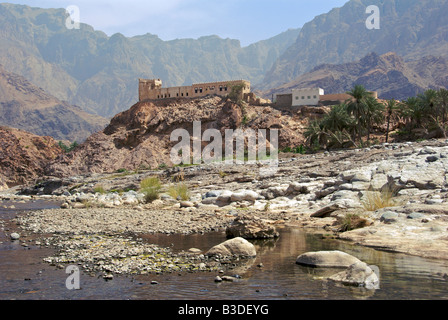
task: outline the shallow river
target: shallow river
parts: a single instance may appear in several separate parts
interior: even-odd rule
[[[116,276],[110,281],[84,274],[80,278],[81,290],[68,290],[66,286],[67,275],[63,269],[57,269],[43,262],[42,258],[53,255],[51,249],[32,246],[26,248],[8,239],[4,232],[0,233],[0,300],[67,300],[71,299],[88,300],[184,300],[271,300],[336,299],[340,300],[373,299],[389,300],[408,299],[448,299],[448,287],[443,275],[448,273],[448,262],[424,259],[405,255],[378,251],[335,240],[322,240],[320,235],[308,234],[300,229],[286,228],[280,230],[281,236],[277,241],[255,241],[258,257],[243,266],[237,266],[225,275],[237,274],[242,277],[236,282],[214,283],[217,273],[213,272],[134,276]],[[322,280],[322,270],[302,267],[294,263],[297,256],[306,252],[321,250],[340,250],[348,253],[379,269],[380,289],[374,290],[341,286]],[[147,241],[164,246],[171,246],[174,251],[185,250],[194,247],[205,251],[213,246],[226,240],[224,232],[201,235],[179,236],[153,235],[143,236]],[[4,221],[15,217],[17,210],[50,207],[55,205],[36,201],[30,204],[15,204],[16,209],[0,209],[0,216]],[[339,270],[331,270],[329,276]],[[150,284],[154,280],[158,284]]]

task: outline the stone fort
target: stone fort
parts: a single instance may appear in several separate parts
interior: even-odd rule
[[[239,80],[216,82],[194,84],[190,86],[185,86],[162,88],[162,81],[159,79],[139,79],[139,101],[173,98],[196,98],[203,97],[210,95],[227,96],[231,91],[233,86],[240,85],[242,86],[241,98],[248,96],[251,92],[251,85],[249,81],[243,80]]]

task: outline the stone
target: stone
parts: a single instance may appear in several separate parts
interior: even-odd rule
[[[379,289],[379,280],[378,276],[365,262],[359,261],[349,266],[346,270],[329,277],[328,280],[339,282],[345,285],[350,286],[364,287],[368,289]]]
[[[245,239],[240,237],[236,237],[238,238],[231,239],[211,248],[206,254],[208,256],[230,256],[251,257],[255,257],[257,253],[254,245]]]
[[[422,219],[426,216],[424,214],[416,212],[412,212],[414,213],[409,214],[407,218],[410,219]]]
[[[419,152],[419,155],[436,154],[437,153],[433,148],[429,147],[425,147]]]
[[[17,233],[12,233],[10,236],[11,240],[18,240],[20,239],[20,235]]]
[[[194,203],[190,201],[181,201],[180,203],[180,207],[183,208],[190,208],[194,207]]]
[[[233,193],[232,192],[231,199],[229,199],[233,202],[250,201],[253,202],[258,199],[259,195],[255,192],[250,190],[244,190],[244,191]]]
[[[340,209],[341,209],[340,205],[338,204],[332,204],[330,205],[320,209],[312,214],[311,213],[311,217],[315,217],[322,218],[329,217],[331,213]]]
[[[396,222],[399,216],[400,215],[396,212],[391,211],[387,211],[381,216],[380,221],[386,223],[391,223]]]
[[[226,236],[229,238],[241,237],[247,239],[262,239],[275,238],[279,237],[279,234],[274,226],[267,223],[260,219],[253,218],[249,217],[237,217],[232,223],[226,230]]]
[[[308,266],[313,267],[338,268],[342,267],[347,268],[353,264],[361,261],[357,258],[344,252],[340,251],[320,251],[316,252],[309,252],[301,255],[297,257],[296,263],[300,265]]]
[[[434,155],[430,156],[429,155],[426,159],[426,162],[430,163],[435,162],[439,160],[439,157]]]

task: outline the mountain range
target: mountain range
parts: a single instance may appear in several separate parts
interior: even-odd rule
[[[258,89],[265,90],[280,86],[291,81],[318,66],[322,64],[340,64],[357,61],[373,51],[379,55],[394,51],[406,61],[414,61],[429,55],[437,57],[448,57],[448,20],[446,16],[448,9],[448,0],[350,0],[343,7],[334,9],[327,13],[318,16],[303,26],[297,39],[281,56],[267,74]],[[370,17],[366,12],[366,8],[372,5],[378,6],[380,29],[367,29],[366,20]]]
[[[239,40],[222,39],[217,36],[205,36],[198,39],[181,39],[169,41],[163,41],[155,35],[147,34],[130,38],[118,33],[110,37],[86,24],[81,24],[80,29],[67,29],[65,23],[68,16],[65,9],[43,9],[5,3],[0,5],[0,63],[8,70],[25,77],[59,99],[81,106],[86,111],[110,118],[120,112],[126,110],[138,100],[138,78],[161,78],[166,86],[187,85],[198,82],[240,79],[247,79],[255,83],[260,81],[276,60],[297,38],[300,29],[291,29],[270,39],[258,42],[246,47],[241,47]]]
[[[41,136],[50,136],[58,140],[83,142],[89,136],[93,133],[104,129],[108,122],[105,118],[85,112],[81,108],[59,100],[33,84],[21,76],[7,71],[0,64],[0,125],[17,128]]]
[[[405,100],[409,97],[418,95],[428,89],[448,88],[448,58],[441,57],[427,56],[417,60],[406,62],[403,58],[392,52],[380,55],[373,52],[357,61],[340,64],[325,64],[315,67],[310,71],[283,85],[266,91],[261,94],[270,97],[276,94],[289,93],[294,89],[302,88],[319,87],[324,89],[326,94],[344,93],[351,90],[357,84],[362,85],[372,91],[377,91],[380,98],[389,99]]]

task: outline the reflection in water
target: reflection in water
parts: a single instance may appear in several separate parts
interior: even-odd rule
[[[214,279],[218,273],[212,272],[132,276],[115,276],[112,282],[84,274],[80,277],[82,290],[70,291],[65,288],[66,272],[44,263],[42,258],[52,255],[52,250],[48,248],[29,247],[25,248],[8,240],[0,244],[0,299],[118,299],[179,300],[183,299],[198,300],[210,300],[229,299],[233,300],[320,299],[448,299],[448,292],[444,275],[448,273],[448,262],[431,260],[379,251],[335,240],[323,240],[321,236],[307,233],[299,229],[285,228],[278,239],[259,241],[253,241],[258,253],[257,257],[226,271],[224,275],[240,275],[241,279],[234,282],[215,283]],[[355,256],[370,265],[378,266],[380,274],[380,289],[374,291],[360,288],[347,287],[323,280],[327,276],[331,275],[341,270],[318,269],[300,266],[295,263],[297,257],[302,253],[322,250],[340,250]],[[197,248],[205,252],[213,246],[226,240],[224,231],[201,235],[146,235],[141,237],[146,241],[170,248],[177,252]],[[150,284],[155,280],[159,285]]]

